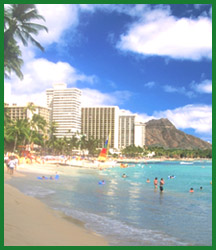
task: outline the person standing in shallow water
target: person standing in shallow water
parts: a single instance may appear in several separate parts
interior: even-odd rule
[[[160,191],[163,192],[163,186],[165,183],[163,179],[164,178],[161,178],[160,183]]]
[[[157,185],[158,183],[157,176],[154,180],[154,185],[155,189],[157,189]]]

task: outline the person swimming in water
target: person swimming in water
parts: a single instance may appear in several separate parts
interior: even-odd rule
[[[124,173],[122,176],[122,178],[126,178],[128,176]]]
[[[192,188],[191,187],[189,192],[192,193],[194,192],[194,189]]]
[[[150,181],[148,177],[146,181],[148,183],[150,183]]]

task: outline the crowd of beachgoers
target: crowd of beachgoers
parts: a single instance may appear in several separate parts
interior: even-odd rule
[[[143,163],[151,161],[157,161],[176,160],[180,160],[178,159],[170,159],[162,157],[163,158],[137,158],[139,157],[130,158],[122,157],[114,158],[108,157],[106,162],[99,162],[97,157],[85,156],[76,155],[72,156],[68,155],[45,155],[45,156],[29,154],[20,156],[17,154],[12,152],[8,152],[4,154],[4,162],[7,167],[9,174],[13,174],[14,170],[16,170],[18,164],[44,164],[49,163],[69,165],[74,166],[98,168],[111,167],[119,166],[123,168],[128,167],[127,163]],[[181,160],[192,161],[196,159],[194,159],[186,158],[188,159],[183,159]]]

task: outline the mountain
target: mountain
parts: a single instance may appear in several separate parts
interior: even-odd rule
[[[155,120],[151,120],[146,123],[146,146],[161,146],[165,148],[171,148],[192,149],[212,149],[212,145],[211,144],[196,137],[185,133],[175,128],[175,126],[167,119],[161,118],[163,119]]]

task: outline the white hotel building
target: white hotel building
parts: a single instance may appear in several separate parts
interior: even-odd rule
[[[81,133],[87,135],[87,138],[92,137],[95,139],[99,139],[104,142],[111,131],[111,137],[110,148],[120,149],[132,145],[144,147],[145,143],[145,123],[138,122],[138,118],[136,114],[127,115],[121,110],[120,110],[118,106],[102,106],[98,107],[83,107],[81,112],[82,118]]]
[[[63,83],[53,84],[53,89],[46,89],[47,101],[47,105],[50,110],[50,121],[57,122],[56,137],[71,137],[74,133],[78,132],[87,136],[87,139],[91,137],[102,141],[101,147],[103,147],[105,140],[111,132],[110,148],[119,149],[132,145],[144,147],[145,143],[145,124],[137,121],[137,115],[133,114],[128,115],[122,110],[120,110],[118,106],[81,107],[81,90],[76,88],[67,88],[67,85]]]
[[[120,149],[134,144],[134,129],[135,119],[136,115],[129,115],[123,114],[119,116],[119,133],[118,148]]]
[[[118,147],[119,149],[124,148],[128,146],[133,145],[143,147],[145,144],[145,123],[138,121],[138,116],[135,114],[125,114],[124,111],[121,111],[121,113],[119,116],[119,130]]]
[[[67,85],[64,83],[57,83],[53,85],[53,89],[46,89],[47,101],[47,106],[51,109],[50,116],[50,121],[57,122],[57,127],[55,135],[59,138],[65,136],[70,137],[77,132],[81,132],[81,90],[76,88],[67,88]]]

